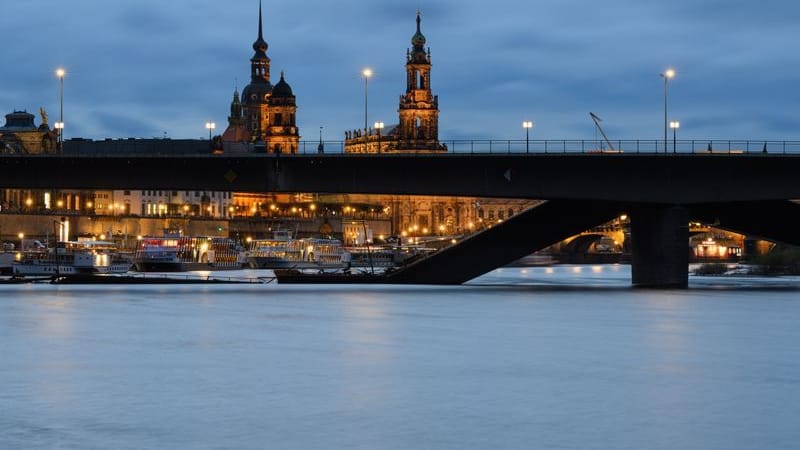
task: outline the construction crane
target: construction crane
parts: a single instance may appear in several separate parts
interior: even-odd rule
[[[611,151],[616,151],[599,123],[603,120],[592,112],[588,112],[595,125],[597,130],[600,132],[605,142],[608,146]]]

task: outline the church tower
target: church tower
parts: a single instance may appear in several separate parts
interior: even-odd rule
[[[250,135],[247,130],[246,124],[246,120],[243,114],[243,107],[239,95],[238,88],[235,88],[230,108],[230,114],[228,117],[228,126],[222,136],[222,141],[231,143],[232,142],[241,143],[246,142],[250,142]]]
[[[269,99],[272,92],[272,86],[270,82],[270,59],[266,53],[268,45],[263,38],[262,11],[261,5],[259,5],[258,39],[253,43],[254,55],[251,59],[251,83],[245,87],[242,93],[242,104],[244,117],[248,131],[253,142],[266,141],[265,131],[269,122]]]
[[[262,7],[259,3],[258,26],[258,37],[253,44],[254,56],[250,59],[251,71],[250,83],[243,89],[240,101],[238,91],[235,91],[229,118],[229,125],[222,137],[223,144],[238,143],[247,147],[252,145],[256,152],[282,153],[296,153],[299,146],[299,132],[296,125],[296,99],[282,72],[280,81],[274,86],[270,83],[270,67],[271,61],[267,54],[268,45],[263,36]]]
[[[407,53],[406,71],[407,75],[407,89],[405,94],[400,96],[399,113],[399,127],[397,131],[397,150],[412,150],[447,151],[438,141],[438,96],[433,95],[431,88],[431,60],[430,49],[425,49],[426,39],[421,31],[421,16],[418,10],[416,20],[416,31],[411,40],[412,48]]]
[[[270,115],[270,123],[267,129],[267,141],[269,144],[267,151],[271,153],[297,153],[299,142],[299,135],[296,123],[296,99],[289,84],[285,81],[284,74],[285,73],[281,72],[281,77],[278,83],[273,88],[269,103]]]

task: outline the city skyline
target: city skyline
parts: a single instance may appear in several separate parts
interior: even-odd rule
[[[688,0],[646,5],[627,0],[585,5],[578,2],[500,0],[488,8],[479,2],[370,2],[351,0],[334,4],[314,0],[298,4],[264,0],[264,33],[272,63],[273,85],[283,70],[298,99],[297,122],[304,140],[317,140],[322,125],[324,140],[342,140],[346,131],[364,126],[364,86],[361,71],[368,66],[375,72],[369,83],[370,122],[397,123],[397,99],[405,90],[405,51],[410,45],[417,8],[422,9],[422,27],[432,54],[432,88],[440,96],[440,139],[524,139],[523,120],[534,120],[532,139],[592,139],[595,131],[588,111],[598,114],[610,139],[662,139],[664,115],[663,71],[670,66],[678,73],[669,83],[669,119],[681,120],[679,139],[800,139],[797,84],[800,62],[788,52],[800,6],[787,2],[769,0],[756,5],[715,1],[696,4]],[[47,0],[7,4],[3,27],[17,44],[3,50],[7,61],[0,99],[4,114],[21,109],[33,112],[44,106],[54,124],[59,114],[57,67],[66,68],[64,102],[65,136],[97,139],[135,137],[208,138],[205,122],[216,122],[216,135],[224,131],[234,86],[241,90],[249,81],[249,60],[257,30],[258,1],[253,0],[195,6],[183,0],[165,4],[149,0],[121,6],[90,0],[74,6]]]

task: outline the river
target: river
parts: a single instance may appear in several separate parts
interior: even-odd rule
[[[56,286],[44,284],[0,286],[0,449],[333,449],[796,449],[800,444],[800,278],[690,277],[690,290],[641,290],[630,288],[628,266],[557,266],[548,268],[502,269],[459,287],[223,285],[115,286]]]

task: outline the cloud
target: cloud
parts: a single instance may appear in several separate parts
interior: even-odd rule
[[[757,2],[675,0],[671,2],[620,0],[589,2],[574,0],[496,0],[492,2],[444,0],[422,3],[423,29],[433,56],[433,90],[440,98],[442,139],[521,137],[521,119],[532,118],[537,121],[536,138],[593,138],[588,110],[600,114],[609,133],[621,138],[656,138],[663,133],[663,81],[658,75],[668,64],[676,67],[679,76],[670,83],[670,110],[683,121],[683,137],[729,136],[780,139],[800,139],[797,110],[800,61],[793,50],[800,5],[779,0]],[[161,135],[165,130],[172,137],[202,137],[206,120],[225,124],[234,83],[241,89],[249,82],[249,61],[257,28],[257,9],[254,1],[204,2],[143,0],[132,2],[30,0],[5,5],[2,26],[16,44],[4,47],[4,80],[0,88],[0,106],[6,113],[16,108],[57,110],[58,86],[52,71],[61,64],[69,70],[65,85],[65,113],[69,131],[93,138]],[[415,28],[416,6],[403,1],[312,1],[264,3],[264,30],[275,80],[283,69],[299,100],[298,123],[305,138],[317,139],[320,125],[328,137],[341,137],[344,130],[364,126],[362,67],[372,66],[376,73],[369,86],[370,119],[396,123],[398,97],[405,91],[405,52]]]

